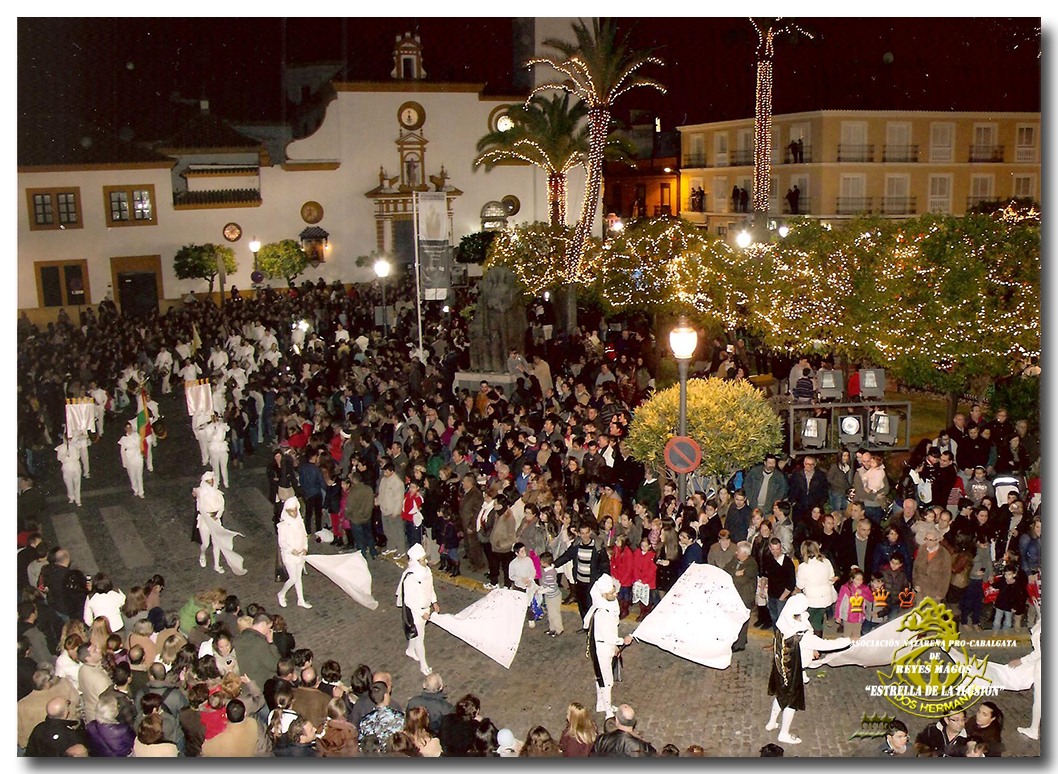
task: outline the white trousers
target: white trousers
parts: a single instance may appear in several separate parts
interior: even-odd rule
[[[613,669],[613,660],[616,654],[616,645],[603,643],[595,642],[596,653],[603,679],[603,686],[598,686],[598,679],[595,683],[597,694],[596,711],[605,713],[608,718],[612,715],[611,706],[612,708],[611,694],[614,680]]]
[[[423,674],[427,674],[431,671],[426,661],[425,644],[425,633],[426,621],[422,618],[427,613],[429,609],[412,610],[415,620],[417,633],[415,637],[409,640],[406,655],[418,661]]]
[[[200,430],[193,430],[196,439],[199,445],[201,458],[201,464],[204,466],[209,464],[208,443],[208,439],[205,434]]]
[[[161,390],[163,395],[172,393],[172,389],[170,383],[170,378],[169,374],[164,374],[161,378]]]
[[[88,451],[89,445],[86,439],[86,441],[78,445],[82,468],[85,477],[90,477],[90,472],[89,453]]]
[[[296,595],[299,603],[305,603],[303,588],[303,582],[302,578],[305,562],[303,557],[288,555],[282,552],[281,557],[289,578],[282,588],[279,593],[284,600],[291,587],[295,588]]]
[[[209,453],[209,463],[219,485],[222,480],[224,489],[229,486],[228,471],[228,465],[229,453],[226,443],[222,448],[217,445],[210,445],[208,449]]]
[[[243,557],[232,549],[228,549],[214,540],[206,522],[210,517],[200,515],[198,525],[201,541],[200,556],[205,557],[207,549],[212,543],[214,563],[214,569],[221,568],[220,559],[222,553],[225,559],[236,575],[242,575],[246,572],[244,568]]]
[[[98,436],[102,438],[104,434],[105,407],[97,406],[95,412]]]
[[[76,503],[79,507],[81,504],[81,471],[79,467],[67,466],[63,466],[62,470],[63,478],[66,489],[68,500]]]
[[[132,461],[125,460],[125,466],[134,495],[142,497],[144,495],[143,482],[143,469],[144,467],[143,458],[137,455],[137,459]]]
[[[153,435],[149,437],[147,444],[146,465],[148,472],[153,472],[153,447],[155,444],[153,440],[154,436]]]

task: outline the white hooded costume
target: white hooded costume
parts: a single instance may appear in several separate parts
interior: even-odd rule
[[[418,661],[423,674],[428,675],[432,671],[427,663],[425,651],[425,627],[433,607],[437,602],[431,569],[419,561],[427,555],[421,544],[413,544],[408,551],[408,565],[401,577],[396,594],[396,602],[398,609],[406,605],[410,609],[416,628],[417,635],[409,640],[406,655]]]
[[[214,571],[224,575],[224,571],[220,564],[220,557],[222,553],[235,575],[240,576],[246,573],[243,564],[243,558],[233,550],[234,537],[243,535],[222,527],[221,520],[225,506],[224,494],[214,485],[214,473],[208,470],[202,477],[196,494],[198,515],[197,524],[201,540],[200,563],[202,567],[206,567],[206,551],[212,542],[214,559]]]
[[[311,604],[305,602],[302,578],[308,546],[308,538],[303,519],[300,512],[300,504],[297,498],[291,497],[284,502],[282,514],[277,526],[277,535],[281,559],[288,575],[288,579],[277,595],[281,607],[286,607],[286,596],[292,586],[295,590],[298,606],[311,610]]]
[[[69,440],[65,439],[55,449],[60,464],[68,498],[68,502],[72,504],[81,505],[81,479],[82,473],[81,460],[78,448]]]
[[[777,740],[789,744],[796,744],[802,741],[790,733],[790,727],[795,711],[804,708],[804,683],[807,682],[803,667],[812,660],[812,651],[838,650],[849,646],[853,640],[846,637],[827,640],[815,635],[808,619],[808,599],[802,592],[788,597],[777,621],[773,657],[772,671],[769,683],[769,694],[774,696],[770,719],[766,726],[767,731],[779,728],[778,715],[782,712],[782,726]]]
[[[127,428],[131,433],[127,432],[119,441],[120,453],[123,467],[126,469],[134,495],[140,498],[144,497],[143,479],[144,459],[142,452],[142,442],[134,422],[129,422]]]
[[[227,436],[229,427],[219,415],[207,428],[208,451],[210,466],[225,488],[229,487],[228,470],[229,452]],[[214,404],[216,407],[216,393],[214,393]]]
[[[609,594],[616,595],[620,588],[612,576],[603,574],[593,585],[590,591],[591,606],[584,619],[584,628],[589,630],[589,650],[596,676],[597,703],[596,711],[605,713],[606,717],[612,717],[614,713],[611,697],[611,693],[614,680],[614,663],[617,653],[617,648],[624,643],[618,632],[621,609],[615,595],[611,601],[603,596]]]

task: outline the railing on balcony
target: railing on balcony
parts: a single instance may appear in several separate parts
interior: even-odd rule
[[[871,210],[871,197],[838,197],[836,205],[837,214],[844,215],[850,215],[862,213],[869,213]]]
[[[894,145],[886,144],[883,150],[883,162],[913,163],[918,161],[918,144],[902,145]]]
[[[730,152],[729,157],[729,162],[728,166],[734,167],[741,166],[749,166],[753,164],[753,149],[737,149]]]
[[[1004,145],[970,145],[969,163],[999,163],[1003,162],[1004,154]]]
[[[1037,157],[1036,148],[1033,146],[1018,146],[1016,149],[1016,163],[1036,163]]]
[[[787,164],[808,163],[812,163],[812,149],[811,145],[807,143],[799,146],[796,154],[791,150],[790,145],[784,147],[783,163]]]
[[[837,162],[873,162],[874,150],[874,145],[848,144],[839,144]]]
[[[690,153],[683,156],[683,168],[705,168],[707,165],[705,153],[698,154]]]
[[[994,203],[998,198],[994,195],[971,195],[967,197],[967,211],[984,203]]]
[[[671,205],[654,205],[653,210],[653,216],[656,217],[667,216],[671,216]]]
[[[916,202],[915,197],[882,197],[882,214],[887,215],[908,215],[916,213]]]
[[[797,198],[797,204],[796,213],[793,209],[789,200],[784,198],[782,201],[782,210],[783,214],[803,215],[811,213],[811,200],[809,196],[802,195]]]

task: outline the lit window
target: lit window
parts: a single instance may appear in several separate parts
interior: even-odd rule
[[[107,224],[113,226],[153,225],[157,223],[156,212],[153,204],[154,196],[154,185],[140,185],[138,186],[111,186],[103,188],[107,206]]]

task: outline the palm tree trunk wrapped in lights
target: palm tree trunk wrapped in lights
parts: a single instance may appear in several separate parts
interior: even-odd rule
[[[812,35],[791,22],[783,22],[781,17],[770,19],[749,18],[758,36],[754,139],[754,175],[752,207],[754,212],[767,214],[770,206],[771,188],[772,91],[773,82],[774,38],[783,33],[802,34],[811,39]]]
[[[547,193],[548,201],[549,225],[565,225],[568,201],[567,175],[557,172],[548,173]]]

